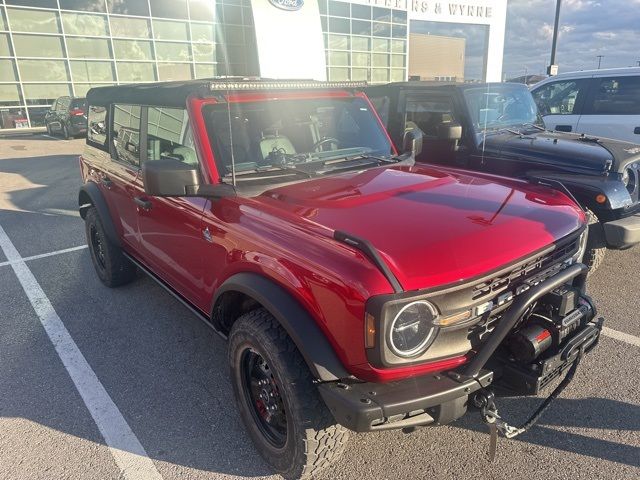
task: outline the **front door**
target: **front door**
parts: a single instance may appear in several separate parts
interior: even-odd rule
[[[552,130],[575,133],[578,129],[578,123],[580,119],[580,112],[586,96],[590,79],[574,79],[572,80],[563,80],[546,84],[534,90],[532,93],[538,107],[539,112],[542,117],[546,128]]]
[[[143,262],[147,265],[175,290],[197,307],[204,311],[208,306],[203,290],[202,281],[204,270],[207,266],[207,251],[210,244],[202,228],[202,218],[206,200],[199,197],[178,197],[166,198],[147,196],[144,192],[142,182],[136,199],[138,206],[138,229],[140,241],[140,255]],[[144,163],[165,159],[172,159],[193,165],[199,165],[186,109],[148,107],[144,117],[143,135]]]

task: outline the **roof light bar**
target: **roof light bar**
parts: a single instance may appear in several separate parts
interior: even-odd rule
[[[209,91],[240,90],[264,90],[287,89],[316,89],[339,88],[361,88],[367,86],[366,82],[345,81],[339,82],[303,81],[236,81],[227,82],[223,81],[210,82],[209,87]]]

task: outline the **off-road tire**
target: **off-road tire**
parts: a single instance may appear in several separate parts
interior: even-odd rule
[[[593,274],[600,266],[604,259],[607,251],[606,241],[604,233],[604,229],[598,218],[593,211],[586,209],[585,211],[588,221],[588,236],[586,248],[583,258],[583,262],[589,269],[589,276]]]
[[[53,132],[50,124],[48,123],[46,123],[46,131],[48,136],[53,136]]]
[[[62,129],[62,138],[66,140],[67,140],[71,137],[70,136],[67,125],[65,124],[63,124]]]
[[[97,274],[100,279],[106,286],[111,288],[120,286],[132,282],[136,277],[136,267],[123,255],[122,250],[111,242],[106,234],[98,213],[95,207],[91,207],[86,211],[85,222],[85,227],[86,235],[91,257],[93,263]],[[101,252],[99,252],[100,248],[97,243],[101,244]]]
[[[321,398],[310,371],[297,348],[284,330],[269,312],[261,308],[245,314],[234,323],[229,338],[228,358],[232,383],[241,417],[259,453],[277,472],[287,479],[309,479],[335,461],[343,452],[348,436],[348,430],[338,425]],[[252,412],[251,400],[243,387],[243,353],[248,349],[257,353],[265,360],[276,383],[283,403],[287,422],[286,442],[282,448],[276,448],[262,432]]]

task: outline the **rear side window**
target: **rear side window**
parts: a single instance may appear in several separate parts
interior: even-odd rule
[[[583,92],[586,87],[587,81],[583,80],[572,80],[568,81],[560,81],[547,84],[531,92],[541,115],[568,115],[576,113],[576,108],[578,97]]]
[[[147,136],[147,161],[151,161],[163,159],[174,159],[192,165],[198,165],[198,160],[194,145],[193,137],[190,129],[188,115],[186,109],[181,109],[158,107],[148,107]]]
[[[594,92],[589,111],[584,113],[603,115],[640,115],[640,77],[634,76],[625,76],[621,77],[594,79],[597,83]]]
[[[417,99],[411,99],[407,100],[406,109],[405,130],[409,130],[419,128],[427,137],[437,137],[438,133],[438,125],[445,123],[454,123],[454,117],[453,106],[451,97],[441,97],[443,98]]]
[[[113,125],[111,141],[111,156],[117,161],[134,166],[139,167],[140,163],[140,133],[141,107],[135,105],[113,104]]]
[[[106,119],[107,113],[107,108],[100,106],[90,106],[88,113],[88,123],[87,142],[92,145],[103,150],[107,150],[107,123]]]

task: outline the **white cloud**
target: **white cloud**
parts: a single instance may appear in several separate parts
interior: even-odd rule
[[[640,31],[637,27],[640,23],[640,0],[563,0],[560,22],[561,28],[556,61],[559,65],[561,71],[568,71],[594,68],[598,65],[596,55],[604,55],[603,66],[614,67],[635,65],[640,59],[640,53],[637,47],[640,43]],[[525,68],[531,73],[543,73],[549,63],[556,3],[552,0],[509,0],[505,44],[504,72],[509,77],[521,75]]]

